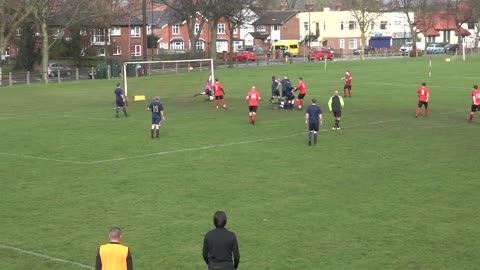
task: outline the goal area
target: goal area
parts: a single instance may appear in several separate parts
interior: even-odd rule
[[[211,78],[215,78],[214,73],[214,64],[213,59],[191,59],[189,60],[180,60],[158,61],[128,61],[123,63],[123,70],[124,88],[125,96],[128,96],[128,77],[137,77],[143,73],[145,69],[147,75],[173,73],[185,72],[194,71],[202,71],[209,70],[211,74]]]

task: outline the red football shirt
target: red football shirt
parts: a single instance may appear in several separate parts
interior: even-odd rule
[[[220,82],[219,83],[218,81],[214,83],[213,87],[214,91],[214,95],[217,96],[222,96],[223,94],[222,89],[223,87]]]
[[[417,90],[417,94],[419,98],[419,101],[424,102],[428,102],[429,94],[429,89],[427,87],[423,86]]]
[[[345,75],[345,81],[347,86],[351,86],[352,84],[352,78],[351,74],[347,72]]]
[[[480,105],[480,90],[478,89],[474,89],[472,93],[472,105]]]
[[[300,81],[297,86],[298,90],[299,88],[299,93],[302,94],[306,95],[304,94],[306,94],[306,90],[305,83],[302,81]]]
[[[261,99],[260,94],[259,92],[255,90],[252,90],[247,93],[247,98],[249,101],[249,106],[258,106],[258,101]]]

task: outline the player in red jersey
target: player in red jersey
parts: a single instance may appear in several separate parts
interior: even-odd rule
[[[347,97],[347,91],[350,98],[352,97],[352,77],[349,71],[350,70],[346,70],[345,77],[340,78],[343,80],[345,80],[344,91],[344,97]]]
[[[217,110],[219,107],[219,101],[220,99],[225,110],[226,108],[226,106],[224,98],[225,93],[222,85],[219,81],[217,77],[213,86],[213,88],[216,101],[215,102]]]
[[[299,82],[297,86],[293,92],[297,91],[298,90],[299,92],[299,96],[298,94],[297,99],[298,109],[301,109],[303,104],[303,100],[306,95],[307,91],[305,85],[305,84],[302,77],[299,77]]]
[[[247,93],[246,100],[248,101],[249,107],[249,123],[252,123],[250,124],[255,125],[256,113],[258,105],[258,103],[261,99],[260,93],[257,91],[255,86],[252,86],[251,90]]]
[[[425,108],[425,116],[428,116],[428,108],[429,94],[429,90],[426,86],[426,83],[422,83],[420,88],[417,91],[417,95],[419,99],[417,109],[416,107],[416,112],[415,116],[418,117],[419,114],[422,106],[426,107]]]
[[[472,102],[470,116],[470,122],[472,121],[474,117],[474,113],[480,110],[480,90],[478,89],[478,85],[473,85],[474,88],[472,92]]]

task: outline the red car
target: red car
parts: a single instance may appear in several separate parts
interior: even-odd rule
[[[235,53],[233,57],[233,60],[240,61],[256,61],[256,54],[255,52],[247,51],[239,51]]]
[[[315,59],[320,61],[325,59],[330,60],[334,59],[333,58],[333,54],[331,51],[325,50],[315,50],[310,53],[310,61],[316,60]]]

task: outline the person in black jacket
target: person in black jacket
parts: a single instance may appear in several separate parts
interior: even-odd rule
[[[335,119],[335,123],[333,127],[332,126],[332,130],[340,130],[340,126],[339,125],[341,118],[341,111],[344,106],[344,103],[343,98],[338,95],[338,91],[334,91],[334,95],[329,99],[328,106],[330,111],[332,111]]]
[[[208,266],[208,270],[237,270],[240,260],[240,256],[238,242],[235,233],[228,230],[225,227],[227,221],[226,214],[222,211],[218,211],[214,213],[213,222],[216,228],[208,232],[205,236],[203,246],[203,257]],[[233,255],[233,261],[231,260]]]

